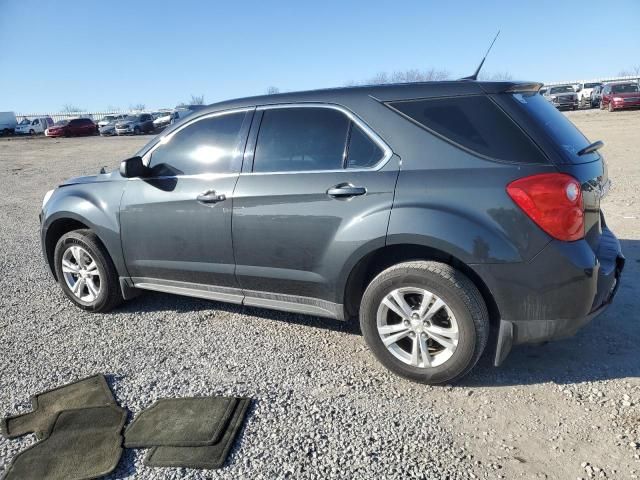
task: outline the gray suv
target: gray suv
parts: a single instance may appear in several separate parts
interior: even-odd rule
[[[618,240],[608,228],[599,204],[609,185],[606,166],[598,150],[602,142],[591,143],[540,94],[538,83],[454,81],[336,89],[256,97],[213,104],[170,127],[112,173],[70,179],[46,195],[41,212],[41,241],[46,262],[68,298],[82,309],[104,313],[144,289],[360,322],[366,342],[383,365],[400,375],[425,383],[453,382],[469,372],[489,344],[496,366],[502,362],[514,344],[541,342],[570,335],[611,304],[624,263]]]

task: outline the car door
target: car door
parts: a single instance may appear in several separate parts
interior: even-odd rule
[[[261,107],[256,111],[241,175],[234,194],[233,213],[233,239],[237,279],[245,294],[245,304],[279,308],[340,317],[341,292],[339,288],[341,272],[355,252],[375,245],[383,247],[399,164],[387,145],[371,129],[344,108],[325,104],[297,104],[295,105]],[[321,301],[309,301],[307,296]]]
[[[236,286],[231,236],[231,222],[233,191],[239,174],[243,151],[253,111],[244,109],[204,115],[163,137],[142,157],[150,172],[143,178],[129,179],[121,203],[120,221],[123,252],[128,271],[134,283],[141,287],[232,301],[242,299],[238,292],[228,291]]]

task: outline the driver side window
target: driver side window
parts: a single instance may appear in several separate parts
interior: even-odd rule
[[[240,132],[247,112],[236,112],[202,119],[195,122],[178,131],[166,143],[162,144],[153,151],[149,165],[153,176],[195,175],[205,173],[230,173],[239,172],[241,159],[240,150]]]

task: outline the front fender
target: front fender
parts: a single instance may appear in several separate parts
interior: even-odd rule
[[[50,233],[56,231],[57,222],[72,220],[84,224],[96,234],[107,250],[120,276],[128,276],[123,259],[120,237],[119,212],[120,201],[123,191],[123,182],[103,182],[101,183],[81,184],[62,187],[56,190],[42,211],[41,232],[41,240],[45,254],[48,257],[47,244],[47,238]]]

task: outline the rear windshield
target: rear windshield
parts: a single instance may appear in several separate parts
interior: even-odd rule
[[[599,159],[599,155],[596,152],[579,156],[576,153],[591,143],[587,139],[564,114],[559,111],[548,101],[533,92],[528,93],[517,93],[510,95],[514,99],[516,105],[525,112],[527,116],[538,124],[556,145],[560,146],[564,159],[573,164],[590,162]]]
[[[584,88],[596,88],[594,87],[601,85],[598,83],[585,83],[584,86]]]
[[[546,163],[545,157],[524,132],[492,101],[484,95],[451,97],[392,102],[388,105],[425,128],[457,146],[489,158],[514,163]],[[542,102],[549,103],[541,97],[538,96]]]
[[[614,84],[616,85],[612,85],[611,90],[612,93],[634,93],[639,91],[638,89],[638,85],[636,84]]]
[[[557,87],[551,87],[549,91],[550,94],[569,93],[575,93],[575,90],[570,86],[561,86]]]

